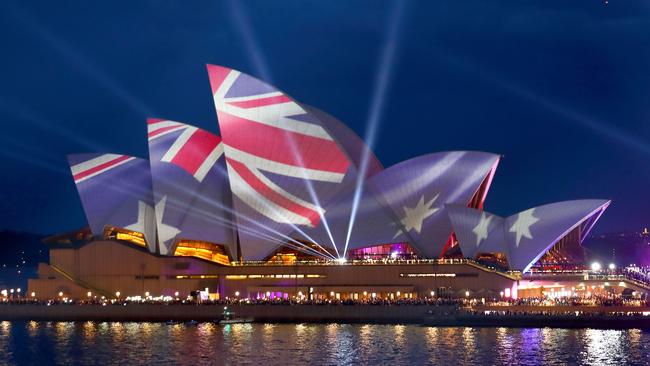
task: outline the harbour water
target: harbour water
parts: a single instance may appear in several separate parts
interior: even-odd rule
[[[260,365],[347,365],[370,364],[415,365],[431,364],[436,365],[474,364],[479,365],[603,365],[620,364],[639,365],[650,364],[650,332],[636,329],[615,330],[531,328],[441,328],[412,325],[308,324],[237,324],[224,326],[212,323],[184,324],[109,322],[40,322],[0,321],[0,364],[81,364],[85,365],[138,364],[199,365],[205,364]]]

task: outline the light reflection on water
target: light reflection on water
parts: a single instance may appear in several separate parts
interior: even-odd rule
[[[561,364],[596,365],[609,364],[650,364],[650,332],[638,330],[595,330],[487,328],[437,328],[406,325],[296,324],[235,324],[224,326],[212,323],[189,324],[94,322],[0,322],[0,359],[2,363],[59,364],[172,364],[176,365],[227,364],[273,365],[316,364],[340,365],[365,364],[417,365],[426,364],[538,365]]]

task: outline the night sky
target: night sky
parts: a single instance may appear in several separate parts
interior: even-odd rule
[[[590,0],[498,1],[444,0],[396,3],[392,1],[163,1],[20,1],[3,1],[0,5],[0,122],[3,128],[0,137],[0,228],[48,234],[77,229],[87,225],[66,161],[66,154],[99,151],[147,157],[146,116],[178,120],[218,132],[205,63],[226,65],[265,79],[302,102],[319,107],[344,121],[363,137],[374,110],[377,128],[374,150],[385,166],[422,154],[447,150],[479,150],[503,154],[485,209],[504,216],[541,204],[577,198],[609,198],[614,201],[597,226],[596,232],[639,230],[650,222],[650,2],[646,0]]]

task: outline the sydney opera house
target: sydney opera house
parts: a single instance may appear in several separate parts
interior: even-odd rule
[[[518,283],[526,273],[563,268],[582,269],[584,252],[581,244],[610,202],[599,198],[547,204],[502,217],[484,211],[484,203],[501,157],[496,154],[472,151],[436,152],[384,167],[362,139],[334,116],[298,101],[262,81],[230,68],[208,65],[208,73],[218,120],[220,135],[181,122],[152,118],[147,121],[149,157],[142,158],[110,153],[75,154],[68,157],[71,172],[88,221],[88,228],[47,238],[51,262],[39,264],[38,277],[29,280],[29,291],[39,298],[102,296],[186,296],[199,290],[204,297],[347,299],[446,296],[490,297],[516,296]]]

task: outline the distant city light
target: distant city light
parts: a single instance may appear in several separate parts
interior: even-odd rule
[[[616,266],[614,263],[610,263],[608,267],[610,270],[615,270]]]
[[[118,297],[119,298],[121,294],[120,291],[118,291],[115,293],[116,297]]]
[[[593,262],[591,265],[591,269],[593,272],[597,272],[601,270],[601,264],[598,262]]]
[[[345,257],[341,257],[337,259],[337,262],[340,264],[344,264],[348,261],[347,260]]]
[[[36,296],[35,292],[31,292],[31,297],[35,297]]]
[[[64,296],[63,295],[63,292],[59,292],[58,295],[60,297]]]
[[[236,295],[238,297],[240,294],[239,290],[238,292],[237,290],[235,293],[235,297]]]
[[[87,297],[89,297],[89,299],[92,295],[92,292],[88,291],[87,293]]]

